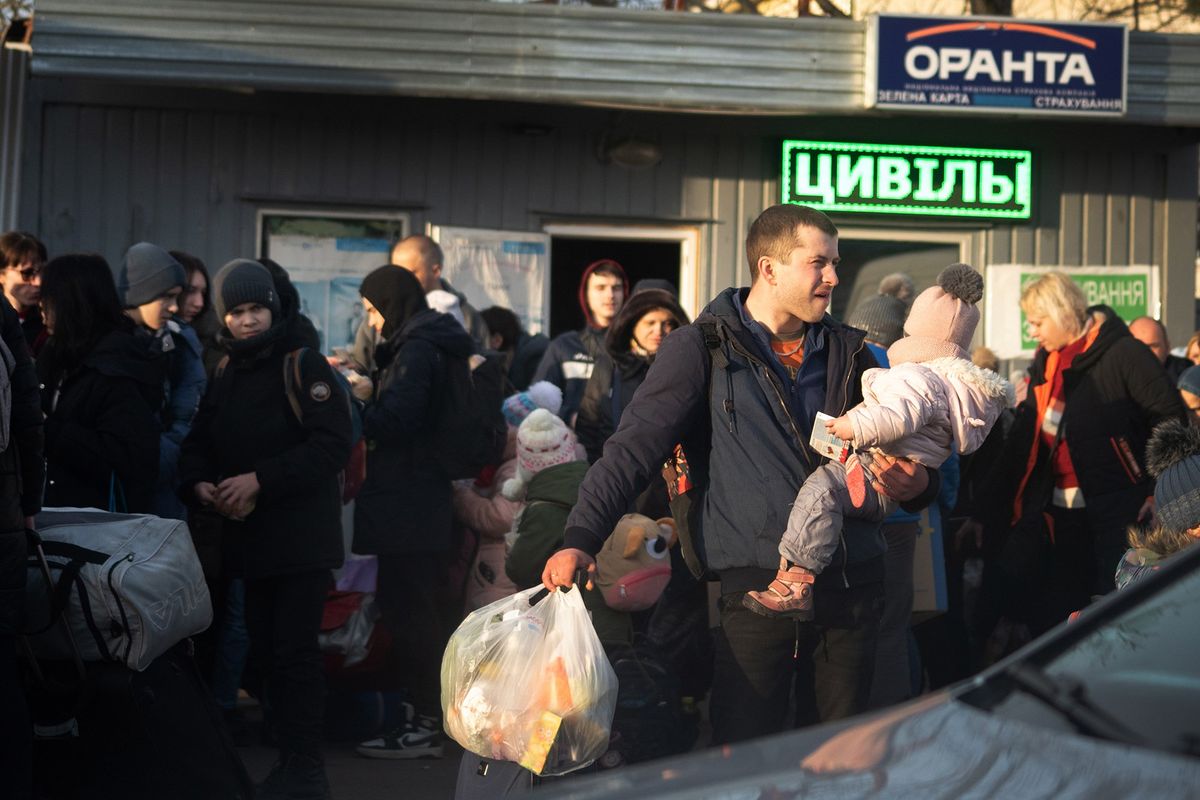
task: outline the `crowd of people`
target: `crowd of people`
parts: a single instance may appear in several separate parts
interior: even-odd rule
[[[24,575],[24,531],[43,503],[187,519],[213,597],[215,622],[196,642],[197,657],[233,731],[240,735],[239,689],[258,696],[279,757],[258,797],[328,797],[321,747],[330,682],[319,641],[324,608],[347,551],[342,507],[353,498],[352,554],[372,558],[374,602],[391,643],[379,686],[395,701],[357,751],[371,758],[437,757],[443,753],[439,677],[443,646],[464,614],[524,588],[574,586],[626,513],[673,519],[681,545],[670,551],[671,577],[654,609],[633,614],[608,607],[598,591],[583,593],[601,642],[654,653],[689,698],[707,698],[713,744],[731,743],[901,702],[922,688],[912,661],[913,560],[922,509],[940,506],[949,547],[951,678],[964,676],[993,656],[997,629],[1041,633],[1193,541],[1200,525],[1177,500],[1191,488],[1164,450],[1200,455],[1200,331],[1176,357],[1160,322],[1144,316],[1127,324],[1109,307],[1089,306],[1071,278],[1050,272],[1024,288],[1020,304],[1038,348],[1031,365],[1005,382],[993,353],[971,347],[985,285],[971,266],[954,264],[922,292],[904,275],[891,276],[842,323],[828,313],[839,278],[838,230],[826,215],[802,206],[779,205],[755,219],[745,244],[751,286],[720,292],[692,322],[668,281],[630,282],[621,264],[602,258],[583,269],[578,296],[586,327],[553,338],[527,332],[509,308],[477,309],[444,279],[442,250],[429,236],[407,236],[360,285],[365,316],[350,354],[327,359],[285,270],[269,259],[234,259],[212,274],[197,257],[144,241],[131,246],[115,270],[98,254],[49,255],[36,236],[15,231],[1,235],[3,338],[12,386],[11,429],[0,553],[6,614],[0,621],[0,684],[17,709],[16,575]],[[489,463],[460,474],[478,453],[446,453],[444,410],[461,375],[483,376],[494,367],[503,432]],[[27,717],[6,713],[14,758],[28,753]],[[963,564],[972,558],[984,566],[972,603],[964,603]],[[720,588],[716,628],[709,628],[708,585]],[[841,452],[820,452],[817,441],[838,441]]]

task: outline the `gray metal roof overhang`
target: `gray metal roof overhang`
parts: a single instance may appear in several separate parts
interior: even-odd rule
[[[451,0],[37,0],[32,67],[33,75],[205,87],[481,99],[736,114],[870,113],[863,107],[865,23],[815,18],[796,20],[737,15],[648,12]],[[1127,122],[1200,126],[1200,36],[1134,33],[1130,37]]]

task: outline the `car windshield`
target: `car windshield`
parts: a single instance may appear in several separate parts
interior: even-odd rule
[[[991,708],[995,713],[1053,727],[1076,728],[1108,739],[1100,729],[1086,731],[1074,711],[1098,712],[1133,735],[1127,740],[1169,752],[1200,755],[1200,567],[1200,558],[1187,558],[1194,568],[1154,593],[1096,625],[1090,633],[1048,658],[1033,657],[1009,671],[1013,690]],[[1038,672],[1058,694],[1057,703],[1037,698],[1038,691],[1030,691],[1028,667]],[[1090,628],[1088,618],[1076,623]]]

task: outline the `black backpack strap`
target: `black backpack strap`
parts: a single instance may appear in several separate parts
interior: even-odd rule
[[[724,342],[728,335],[723,326],[709,322],[697,323],[704,338],[705,346],[708,351],[710,359],[710,365],[708,385],[708,395],[711,406],[713,379],[713,369],[719,369],[725,372],[728,385],[728,394],[723,402],[722,407],[728,418],[729,433],[736,433],[736,417],[733,396],[732,376],[729,372],[730,361],[725,352]]]
[[[703,335],[705,346],[709,353],[712,364],[717,367],[723,369],[728,367],[729,361],[724,351],[721,332],[717,323],[705,322],[697,322],[697,326]]]

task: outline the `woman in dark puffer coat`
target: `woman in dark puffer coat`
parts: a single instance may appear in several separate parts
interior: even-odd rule
[[[156,413],[161,403],[165,361],[135,335],[135,324],[123,313],[108,263],[98,255],[65,255],[50,261],[43,272],[41,296],[47,328],[52,334],[37,360],[45,423],[45,449],[48,478],[45,500],[47,506],[91,507],[118,511],[149,512],[158,472],[160,423]]]

